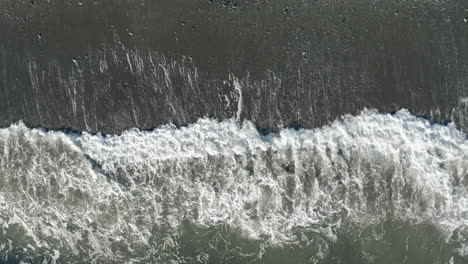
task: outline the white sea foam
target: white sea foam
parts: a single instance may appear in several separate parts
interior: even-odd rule
[[[3,229],[1,252],[8,252],[7,237],[16,237],[9,244],[50,253],[55,262],[59,256],[86,253],[91,260],[118,260],[128,256],[138,257],[145,251],[159,252],[178,245],[173,235],[161,238],[155,246],[155,231],[162,227],[176,230],[186,221],[195,226],[204,227],[226,224],[239,230],[242,236],[249,239],[267,239],[272,243],[288,243],[297,239],[297,230],[310,229],[323,234],[333,241],[341,224],[347,221],[363,227],[390,218],[433,223],[445,233],[447,239],[455,232],[465,232],[464,227],[468,225],[468,143],[464,134],[451,125],[441,126],[413,116],[404,109],[393,115],[366,110],[357,116],[348,116],[328,126],[312,130],[285,129],[278,134],[260,135],[252,123],[233,120],[219,122],[204,119],[181,129],[168,125],[152,131],[129,130],[119,136],[81,135],[30,129],[20,123],[0,130],[0,222]],[[465,255],[466,247],[458,249]]]

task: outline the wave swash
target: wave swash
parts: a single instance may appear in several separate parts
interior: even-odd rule
[[[72,134],[27,128],[22,122],[0,130],[0,257],[4,263],[420,263],[468,263],[468,142],[465,135],[450,124],[446,126],[431,123],[402,110],[392,115],[365,110],[357,116],[346,116],[328,126],[311,130],[284,129],[278,134],[261,135],[251,122],[201,120],[187,127],[179,128],[169,125],[151,131],[129,130],[118,136]]]

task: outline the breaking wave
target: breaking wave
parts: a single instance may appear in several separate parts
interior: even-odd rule
[[[201,120],[187,127],[163,126],[152,131],[129,130],[118,136],[75,134],[27,128],[22,122],[0,130],[0,255],[4,262],[86,263],[287,263],[341,263],[466,263],[468,251],[468,142],[465,135],[452,125],[442,126],[414,116],[404,109],[392,115],[365,110],[357,116],[346,116],[328,126],[311,130],[284,129],[277,134],[261,135],[251,122]]]

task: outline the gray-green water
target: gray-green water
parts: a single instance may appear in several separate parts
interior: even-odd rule
[[[260,135],[251,122],[202,120],[187,127],[164,126],[152,131],[129,130],[118,136],[72,134],[28,128],[21,123],[0,130],[0,254],[4,263],[188,263],[445,263],[468,263],[468,143],[465,135],[452,125],[442,126],[414,116],[404,109],[392,115],[366,110],[356,116],[349,116],[328,126],[313,130],[284,129],[278,134]]]

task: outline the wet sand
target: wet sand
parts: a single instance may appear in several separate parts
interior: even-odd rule
[[[263,132],[276,131],[282,127],[319,127],[346,113],[357,113],[365,107],[387,112],[405,108],[417,115],[429,116],[440,123],[451,119],[466,132],[468,125],[465,114],[468,110],[468,24],[465,20],[468,14],[466,1],[434,1],[418,0],[401,2],[360,0],[356,1],[259,1],[205,1],[159,0],[96,2],[29,1],[21,2],[10,0],[0,2],[0,126],[7,126],[21,119],[29,126],[109,133],[118,133],[131,127],[150,128],[171,122],[180,125],[192,123],[202,117],[251,119]]]

